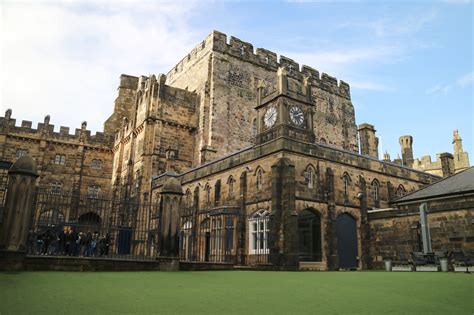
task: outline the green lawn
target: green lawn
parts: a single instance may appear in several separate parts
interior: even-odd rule
[[[267,272],[245,271],[211,271],[205,272],[44,272],[0,273],[0,314],[118,314],[129,313],[144,314],[290,314],[474,314],[474,274],[436,273],[337,272]]]

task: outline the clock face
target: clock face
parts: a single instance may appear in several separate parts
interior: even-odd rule
[[[298,126],[302,126],[304,121],[304,114],[302,110],[297,106],[291,106],[289,110],[289,115],[291,120],[294,124]]]
[[[272,126],[275,124],[277,117],[277,112],[276,107],[272,106],[273,107],[268,108],[264,116],[264,121],[265,125],[267,128]]]

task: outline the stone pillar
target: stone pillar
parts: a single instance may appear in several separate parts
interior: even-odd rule
[[[172,175],[169,175],[164,184],[161,191],[160,217],[159,254],[160,258],[164,258],[173,259],[177,262],[179,258],[179,232],[181,201],[183,193],[182,191],[182,187],[178,179]]]
[[[6,197],[4,214],[2,224],[0,228],[0,257],[7,258],[0,263],[0,268],[5,269],[22,269],[22,260],[26,253],[26,244],[31,223],[32,213],[34,205],[35,191],[35,182],[38,176],[36,164],[30,156],[26,155],[17,160],[12,166],[8,173],[8,192]]]
[[[298,241],[298,228],[297,215],[295,209],[295,166],[288,158],[282,158],[276,164],[272,165],[272,209],[269,226],[270,230],[269,245],[270,251],[269,262],[273,264],[275,269],[286,270],[299,270]]]
[[[455,164],[453,155],[449,153],[445,152],[446,153],[442,153],[438,156],[441,162],[442,176],[445,177],[452,175],[455,173]]]
[[[326,228],[325,239],[327,246],[327,266],[328,270],[336,270],[338,265],[337,245],[336,226],[336,212],[335,205],[334,182],[334,176],[332,171],[329,167],[326,170],[326,191],[327,209]]]
[[[238,235],[237,252],[237,262],[240,266],[245,264],[245,258],[246,254],[245,245],[247,230],[246,206],[247,192],[247,172],[245,171],[240,174],[240,214],[237,226],[238,232],[237,230]]]
[[[362,269],[368,269],[372,268],[372,261],[370,253],[371,240],[370,229],[370,225],[368,221],[367,200],[367,192],[366,183],[365,179],[361,176],[359,176],[360,190],[358,197],[360,204],[360,211],[361,219],[360,226],[361,244],[362,258],[361,256]]]

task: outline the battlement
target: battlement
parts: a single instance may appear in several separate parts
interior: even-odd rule
[[[136,90],[138,87],[139,79],[138,77],[125,74],[122,74],[120,77],[120,83],[118,88],[122,88]]]
[[[282,55],[278,58],[277,54],[271,51],[261,48],[254,50],[253,45],[247,42],[241,40],[235,37],[231,36],[229,42],[227,42],[227,35],[217,31],[210,34],[206,40],[212,38],[213,50],[228,54],[240,59],[274,71],[281,67],[287,69],[287,75],[298,80],[308,79],[311,85],[337,94],[345,98],[350,99],[350,86],[345,82],[329,75],[325,73],[321,73],[317,70],[309,66],[305,65],[300,66],[298,63],[291,59]]]
[[[321,73],[309,66],[305,65],[300,66],[298,63],[291,59],[282,55],[278,56],[275,52],[262,48],[257,48],[255,51],[253,45],[231,35],[228,42],[227,35],[218,31],[212,31],[201,43],[196,46],[168,72],[167,77],[172,82],[175,75],[180,73],[184,69],[187,64],[194,62],[210,51],[214,51],[221,52],[268,69],[276,72],[278,68],[283,67],[288,70],[288,76],[301,80],[308,78],[311,85],[336,94],[350,100],[350,88],[349,84],[325,73]]]
[[[86,129],[87,127],[87,122],[83,122],[80,128],[76,128],[74,134],[70,134],[70,127],[60,126],[58,131],[54,131],[56,125],[50,124],[50,115],[45,116],[44,121],[37,123],[37,127],[33,129],[33,122],[26,120],[22,120],[19,126],[16,125],[16,119],[11,117],[12,112],[9,108],[6,112],[4,117],[0,117],[0,132],[22,137],[37,139],[46,138],[46,140],[83,143],[87,145],[102,146],[111,146],[112,137],[101,132],[97,132],[91,135],[91,131]]]

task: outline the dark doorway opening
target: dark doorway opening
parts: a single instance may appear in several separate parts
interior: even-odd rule
[[[357,227],[356,220],[350,215],[346,213],[342,213],[337,218],[337,225],[336,229],[337,237],[337,246],[339,262],[339,269],[356,269],[358,266],[358,261],[357,256],[358,256],[357,233]]]
[[[299,257],[300,261],[321,261],[322,254],[321,251],[321,222],[320,217],[316,213],[309,209],[305,209],[299,214],[298,219],[299,252]]]

